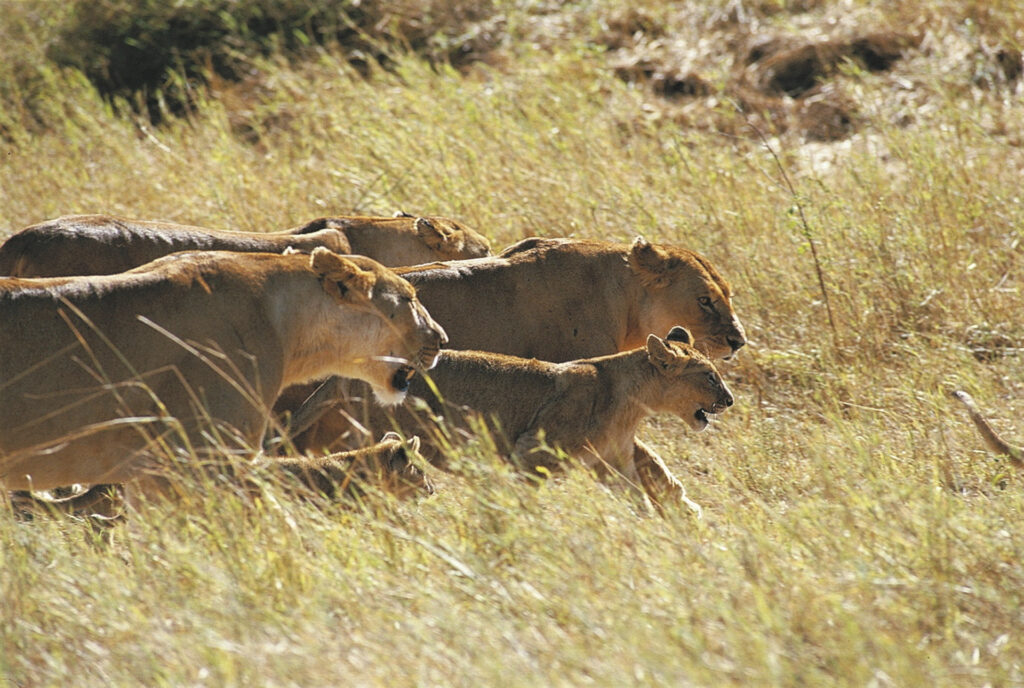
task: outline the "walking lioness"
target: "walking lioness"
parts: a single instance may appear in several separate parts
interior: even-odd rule
[[[693,347],[691,335],[682,327],[674,327],[665,340],[650,334],[644,347],[617,354],[562,363],[553,363],[476,351],[441,351],[436,368],[411,384],[410,395],[426,400],[432,412],[445,418],[439,426],[433,417],[414,411],[411,400],[390,410],[378,409],[369,422],[375,427],[386,427],[392,420],[404,433],[423,435],[425,456],[439,445],[458,444],[458,429],[468,427],[467,415],[480,415],[498,440],[498,448],[516,464],[531,473],[541,466],[551,472],[559,466],[550,449],[561,449],[573,458],[601,472],[620,474],[634,485],[643,487],[656,503],[680,498],[669,486],[671,482],[659,481],[649,465],[640,470],[635,461],[634,436],[645,417],[656,412],[673,413],[699,432],[709,424],[709,415],[720,413],[733,404],[733,396],[709,359]]]
[[[480,257],[490,254],[487,239],[452,219],[440,217],[365,217],[343,216],[318,219],[300,226],[279,232],[234,232],[163,222],[128,219],[105,215],[72,215],[45,221],[18,231],[0,246],[0,275],[27,277],[112,274],[130,269],[174,252],[189,250],[225,250],[245,252],[281,252],[290,247],[306,253],[319,246],[341,253],[369,256],[386,266],[413,265],[432,261]]]
[[[446,339],[443,329],[432,320],[407,282],[369,258],[339,255],[318,247],[311,255],[216,252],[192,252],[172,255],[119,275],[75,278],[0,280],[0,482],[7,489],[43,489],[76,483],[124,482],[176,452],[199,453],[207,449],[248,450],[262,439],[270,405],[284,386],[334,374],[366,380],[381,401],[394,404],[403,398],[415,363],[429,368]]]
[[[402,276],[415,286],[420,299],[451,336],[451,348],[490,351],[557,362],[615,353],[644,345],[649,333],[666,332],[677,324],[690,329],[697,348],[713,358],[729,357],[746,343],[745,332],[732,307],[732,288],[709,261],[694,252],[674,246],[651,244],[639,236],[631,245],[589,240],[532,238],[521,241],[492,258],[397,269]]]

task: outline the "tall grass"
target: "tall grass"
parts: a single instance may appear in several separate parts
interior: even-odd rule
[[[106,541],[80,524],[56,518],[21,524],[0,516],[0,675],[18,684],[303,684],[1008,685],[1024,681],[1022,481],[987,452],[945,392],[953,385],[967,387],[1010,437],[1024,434],[1021,227],[1020,85],[973,80],[963,63],[925,45],[884,76],[849,70],[835,79],[857,98],[864,122],[852,137],[831,144],[807,143],[795,129],[769,139],[779,163],[756,136],[682,127],[655,108],[648,91],[618,79],[591,42],[604,13],[601,4],[542,14],[503,4],[509,31],[570,26],[558,44],[515,43],[498,59],[457,70],[398,54],[367,75],[330,49],[300,62],[252,55],[249,75],[237,82],[211,74],[188,116],[156,124],[100,95],[79,72],[47,63],[45,42],[56,32],[55,4],[8,4],[8,36],[19,21],[37,26],[28,68],[46,88],[4,92],[0,237],[32,222],[66,213],[101,212],[241,229],[280,229],[323,214],[414,212],[455,216],[485,233],[497,247],[533,234],[630,240],[636,233],[703,252],[729,277],[752,344],[722,370],[738,401],[708,432],[696,436],[675,420],[656,418],[643,432],[705,509],[702,521],[680,512],[660,519],[580,473],[535,489],[514,480],[481,447],[470,455],[480,474],[465,478],[440,477],[436,497],[386,509],[322,510],[283,497],[248,507],[227,490],[215,490],[186,512],[149,508]],[[934,2],[915,13],[913,4],[865,5],[865,12],[889,21],[931,22],[933,46],[966,46],[1022,40],[1004,5]],[[841,9],[824,3],[760,3],[746,19],[718,15],[720,2],[694,16],[716,31],[807,25]],[[835,312],[835,337],[828,324],[822,284]],[[673,30],[668,6],[646,3]]]

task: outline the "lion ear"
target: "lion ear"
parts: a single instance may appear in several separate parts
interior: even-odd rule
[[[674,326],[667,335],[665,339],[669,341],[679,342],[685,344],[692,345],[694,340],[691,332],[684,327],[680,326]]]
[[[407,443],[410,450],[414,453],[419,453],[421,446],[421,441],[420,436],[414,435],[408,439]]]
[[[369,298],[375,282],[375,276],[371,271],[360,268],[356,263],[349,259],[334,253],[323,247],[318,247],[313,250],[310,259],[310,268],[321,282],[326,292],[335,299],[341,301],[347,300],[353,297]]]
[[[432,249],[438,249],[446,245],[452,241],[453,237],[453,231],[443,227],[427,218],[419,217],[414,221],[414,226],[418,234],[425,243]]]
[[[670,281],[669,268],[669,257],[664,251],[651,244],[642,236],[638,236],[633,242],[628,259],[629,265],[638,276],[644,286],[655,287],[663,287],[668,285]]]
[[[400,435],[394,431],[387,431],[381,438],[380,442],[391,441],[400,441],[401,439]]]
[[[664,367],[675,357],[666,345],[664,341],[656,335],[649,334],[646,347],[649,360]]]

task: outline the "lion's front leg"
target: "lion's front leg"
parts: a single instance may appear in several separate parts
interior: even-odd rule
[[[534,431],[520,435],[514,443],[510,457],[511,462],[521,471],[532,477],[547,477],[563,470],[562,461],[540,437]]]
[[[634,437],[633,454],[633,461],[636,472],[643,487],[648,496],[661,513],[665,504],[684,504],[695,513],[699,519],[702,515],[702,509],[698,504],[687,497],[685,489],[681,482],[673,476],[660,456],[652,449],[640,440]]]

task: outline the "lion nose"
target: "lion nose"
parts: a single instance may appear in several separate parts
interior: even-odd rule
[[[726,341],[731,348],[733,352],[737,351],[745,345],[746,343],[745,339],[736,337],[729,337]]]
[[[725,397],[723,398],[722,403],[724,403],[725,407],[731,407],[734,403],[734,399],[731,393],[727,393]]]

